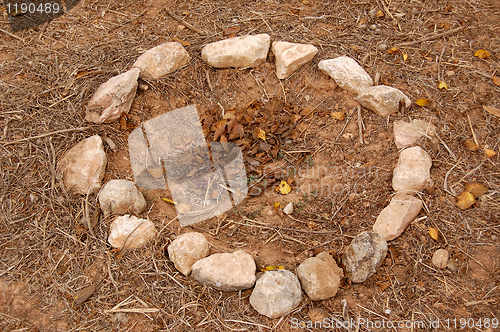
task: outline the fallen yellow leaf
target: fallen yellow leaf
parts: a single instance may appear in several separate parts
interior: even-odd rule
[[[408,54],[407,54],[403,52],[402,51],[403,60],[406,61],[407,61],[408,58]]]
[[[344,120],[344,119],[346,115],[344,111],[332,111],[331,113],[331,117],[335,120],[340,121]]]
[[[261,129],[257,129],[258,133],[257,132],[257,137],[263,140],[264,142],[266,139],[266,135],[265,131]]]
[[[422,98],[418,100],[417,99],[416,104],[419,106],[426,106],[430,105],[430,101],[429,100],[425,98]]]
[[[490,56],[489,52],[483,49],[479,49],[481,50],[476,51],[474,55],[475,56],[481,59],[486,59]]]
[[[280,202],[274,202],[274,208],[277,209],[281,208],[281,206]]]
[[[379,10],[376,14],[376,17],[379,18],[383,18],[385,16],[383,12],[384,11]]]
[[[393,54],[397,52],[398,50],[398,48],[396,47],[392,47],[391,49],[387,50],[388,55],[389,54]]]
[[[162,200],[168,203],[173,204],[177,204],[172,200],[171,200],[165,197],[160,197],[161,199]]]
[[[446,83],[442,81],[441,80],[438,86],[439,89],[448,89],[448,87]]]
[[[438,229],[434,228],[429,228],[428,233],[431,237],[433,239],[437,241],[438,239],[439,233]]]
[[[494,115],[498,117],[500,117],[500,109],[494,108],[496,107],[488,106],[483,105],[483,109],[493,115]]]
[[[464,143],[465,148],[471,151],[473,151],[473,152],[478,150],[479,148],[480,147],[473,142],[468,140],[467,139]]]
[[[262,268],[259,270],[263,272],[267,271],[282,270],[284,270],[284,267],[282,266],[274,266],[270,265],[272,266],[268,266],[264,268]]]
[[[466,190],[469,192],[476,198],[484,194],[488,191],[488,188],[485,186],[481,184],[473,182],[467,182],[465,186]]]
[[[285,195],[291,192],[291,188],[286,181],[282,180],[280,184],[276,189],[277,192],[281,192],[281,194]]]
[[[493,150],[485,148],[484,150],[487,157],[491,158],[495,156],[496,154],[497,153]]]
[[[457,205],[460,209],[465,210],[467,209],[475,203],[475,198],[473,194],[468,191],[463,191],[457,198]]]

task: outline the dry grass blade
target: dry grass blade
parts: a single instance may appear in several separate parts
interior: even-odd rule
[[[489,113],[497,117],[500,117],[500,109],[495,108],[495,107],[483,105],[483,109]]]

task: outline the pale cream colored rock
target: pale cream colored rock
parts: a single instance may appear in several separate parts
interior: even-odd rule
[[[334,296],[337,292],[342,278],[344,276],[343,271],[336,263],[332,256],[327,252],[323,252],[314,257],[312,257],[305,260],[299,266],[296,271],[298,277],[304,290],[310,299],[314,301],[327,299]]]
[[[283,212],[287,215],[289,215],[293,213],[293,202],[289,202],[285,207],[283,210]]]
[[[215,254],[197,261],[192,266],[192,277],[202,284],[209,286],[222,291],[236,291],[251,288],[255,282],[255,276],[256,266],[253,257],[240,249],[232,254],[226,253]]]
[[[102,180],[104,176],[107,160],[101,139],[97,134],[79,142],[73,147],[62,157],[57,166],[57,170],[58,178],[61,179],[66,190],[74,194],[82,194],[95,193],[100,189]]]
[[[109,79],[109,80],[101,85],[94,94],[86,108],[86,115],[85,120],[90,122],[99,123],[109,123],[118,120],[122,114],[127,114],[129,111],[133,100],[135,96],[138,84],[137,80],[139,76],[140,70],[136,68],[134,68],[124,73]]]
[[[334,59],[325,60],[319,61],[318,67],[321,71],[334,79],[337,85],[341,88],[349,91],[358,94],[364,89],[373,86],[373,80],[369,75],[353,58],[342,56]]]
[[[411,104],[411,100],[403,93],[399,90],[395,88],[383,85],[379,85],[364,89],[359,94],[356,100],[364,107],[373,111],[382,117],[386,117],[393,113],[398,111],[400,102],[404,103],[406,108],[409,108]]]
[[[240,37],[236,37],[223,40],[209,44],[203,47],[201,54],[204,61],[211,66],[217,68],[227,68],[231,67],[238,68],[250,68],[255,67],[265,62],[269,51],[270,43],[270,36],[267,34],[259,34],[257,35],[251,35]]]
[[[434,266],[440,269],[443,269],[447,267],[449,258],[449,253],[447,250],[443,249],[439,249],[434,252],[432,259],[432,262]]]
[[[392,187],[397,192],[405,192],[412,193],[420,191],[424,188],[425,184],[430,180],[430,169],[432,166],[432,160],[428,153],[418,146],[415,147],[407,148],[400,153],[399,159],[393,173]]]
[[[266,271],[257,281],[250,297],[250,304],[257,312],[270,318],[277,318],[286,315],[298,306],[302,299],[302,292],[300,283],[296,275],[287,270],[275,270],[273,271]]]
[[[133,67],[140,69],[140,78],[148,80],[157,79],[172,73],[189,63],[191,57],[181,44],[174,42],[169,42],[157,46],[147,51],[139,57],[133,65]]]
[[[168,252],[169,258],[174,264],[177,270],[178,270],[186,276],[190,274],[192,266],[195,262],[208,256],[209,252],[209,244],[206,238],[203,234],[195,232],[189,232],[177,237],[168,247]]]
[[[118,215],[127,213],[136,215],[142,213],[146,207],[146,202],[141,192],[137,188],[133,182],[127,180],[123,180],[109,180],[99,193],[99,203],[105,217],[106,217],[112,214]]]
[[[319,50],[316,47],[310,44],[300,44],[285,42],[273,42],[272,47],[272,51],[276,58],[276,67],[277,77],[280,79],[284,79],[288,77],[299,68],[306,63],[312,60]]]
[[[421,209],[422,205],[422,201],[409,194],[403,193],[397,193],[392,199],[389,205],[381,211],[373,227],[373,231],[383,235],[386,241],[390,241],[402,234],[412,220],[417,216]]]
[[[395,121],[394,124],[394,136],[396,145],[398,149],[404,148],[409,146],[413,144],[424,135],[430,136],[434,136],[436,131],[436,127],[429,122],[419,119],[415,119],[410,122],[407,122],[403,120]]]
[[[134,216],[126,215],[122,216],[119,216],[114,219],[110,226],[110,233],[107,241],[115,248],[122,249],[135,249],[143,246],[152,240],[153,240],[157,232],[153,222],[147,219],[140,219]]]
[[[359,234],[352,240],[351,244],[347,247],[343,256],[342,261],[345,266],[348,278],[354,283],[359,283],[363,282],[375,273],[382,263],[386,256],[388,248],[386,241],[382,235],[375,232],[366,231]]]

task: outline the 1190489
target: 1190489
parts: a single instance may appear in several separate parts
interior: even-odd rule
[[[59,3],[55,2],[54,3],[50,2],[34,3],[28,2],[16,3],[18,2],[12,4],[8,2],[6,6],[7,12],[10,16],[15,16],[23,14],[57,14],[60,12],[61,8]]]

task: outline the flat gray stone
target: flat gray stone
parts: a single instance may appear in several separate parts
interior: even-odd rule
[[[343,256],[343,262],[345,266],[348,277],[353,283],[361,283],[363,282],[375,273],[382,263],[386,256],[388,248],[386,241],[383,236],[377,233],[369,231],[365,231],[356,236],[346,250]]]
[[[299,280],[293,273],[287,270],[276,270],[272,271],[266,271],[258,280],[250,297],[250,304],[257,312],[270,318],[277,318],[287,314],[297,307],[300,303],[302,299],[302,292]]]

